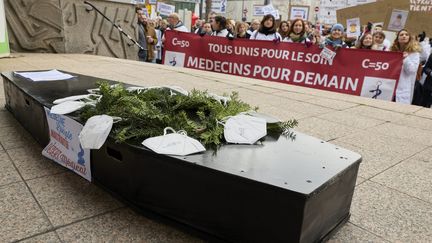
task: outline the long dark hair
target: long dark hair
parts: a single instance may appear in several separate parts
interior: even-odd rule
[[[225,17],[219,15],[215,17],[214,21],[217,23],[219,23],[219,30],[227,29],[226,28],[227,21]]]
[[[274,16],[270,14],[266,15],[265,15],[261,21],[259,30],[258,30],[260,33],[271,34],[276,32],[276,24]],[[264,22],[268,20],[268,19],[272,19],[273,23],[273,26],[270,28],[268,28],[264,26]]]
[[[279,25],[278,32],[282,37],[283,38],[287,37],[289,33],[290,29],[290,25],[289,25],[288,21],[281,21]],[[282,25],[285,24],[288,26],[288,30],[287,32],[283,32],[282,29]]]

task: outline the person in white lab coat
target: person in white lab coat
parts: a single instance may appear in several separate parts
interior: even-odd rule
[[[396,94],[395,101],[401,103],[407,104],[411,104],[413,98],[414,86],[416,78],[417,71],[420,63],[420,56],[421,48],[419,44],[415,39],[406,29],[402,29],[397,33],[397,37],[394,42],[391,48],[391,51],[396,51],[403,52],[403,57],[404,57],[402,69],[396,90]]]
[[[261,22],[259,29],[254,31],[251,35],[250,38],[252,40],[261,40],[280,42],[282,39],[281,35],[277,32],[277,29],[274,16],[270,14],[264,16]]]

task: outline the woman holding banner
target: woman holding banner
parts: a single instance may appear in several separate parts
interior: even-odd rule
[[[418,43],[410,34],[407,30],[403,29],[397,33],[397,37],[394,42],[391,48],[391,51],[396,51],[403,52],[403,57],[404,57],[402,69],[397,86],[396,93],[395,101],[400,103],[411,104],[413,98],[414,86],[419,65],[420,61],[420,55],[421,49]]]
[[[289,30],[288,37],[287,37],[283,40],[284,42],[297,43],[311,43],[310,38],[309,40],[306,31],[306,29],[304,21],[301,19],[297,19],[292,22],[291,29]]]
[[[254,40],[260,40],[273,41],[277,42],[282,40],[281,36],[276,30],[276,25],[274,16],[270,14],[266,15],[265,15],[261,22],[259,29],[254,31],[249,39]]]

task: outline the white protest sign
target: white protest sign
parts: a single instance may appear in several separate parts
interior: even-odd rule
[[[347,25],[347,37],[352,38],[350,37],[354,37],[356,38],[360,36],[361,32],[360,18],[351,18],[353,19],[349,19],[345,20],[347,21],[346,27]]]
[[[320,54],[321,57],[327,60],[331,63],[332,63],[334,58],[336,54],[337,53],[333,51],[326,47],[324,47]]]
[[[226,13],[227,4],[227,0],[212,0],[211,3],[211,10],[217,13]]]
[[[149,17],[148,9],[146,8],[142,8],[143,14],[147,17]]]
[[[269,14],[273,15],[276,20],[280,19],[279,11],[278,10],[274,10]]]
[[[291,20],[298,19],[307,20],[308,18],[309,11],[309,7],[299,6],[292,6],[290,12],[290,18]]]
[[[158,2],[157,5],[157,12],[159,12],[161,16],[162,15],[167,16],[175,12],[175,7],[176,6],[167,4],[160,2]]]
[[[42,150],[42,155],[48,158],[73,171],[89,181],[91,181],[90,156],[90,150],[82,148],[78,137],[84,126],[67,116],[50,113],[50,109],[44,107],[49,128],[50,143]]]
[[[266,5],[262,7],[264,14],[264,15],[271,14],[273,14],[271,13],[275,10],[272,4],[268,4],[270,5]]]
[[[253,5],[253,15],[256,16],[263,16],[265,15],[263,7],[265,6],[261,5]]]

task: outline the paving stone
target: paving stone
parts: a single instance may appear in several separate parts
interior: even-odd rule
[[[10,126],[6,129],[0,129],[0,142],[4,149],[8,149],[22,147],[26,147],[30,145],[35,143],[35,141],[31,136],[22,126],[17,123],[12,126]]]
[[[62,241],[67,242],[150,242],[202,242],[202,241],[194,237],[179,231],[173,228],[156,222],[139,215],[138,215],[129,209],[121,209],[77,223],[58,229],[57,231]]]
[[[367,179],[361,176],[357,176],[356,185],[356,186],[366,181]]]
[[[349,243],[358,242],[375,242],[373,243],[390,242],[386,240],[365,230],[358,227],[349,222],[346,224],[336,232],[336,234],[329,239],[328,243],[346,243],[351,242]]]
[[[374,119],[386,121],[391,121],[393,122],[403,118],[407,115],[402,113],[391,111],[380,109],[373,107],[361,105],[362,106],[358,106],[345,110],[353,114],[357,114],[365,117],[369,117]]]
[[[299,92],[281,91],[273,93],[273,95],[278,96],[279,96],[293,100],[302,101],[310,100],[311,99],[316,98],[316,96],[308,95],[309,94],[304,94]]]
[[[281,91],[279,90],[271,87],[267,87],[264,85],[254,84],[252,85],[247,85],[241,86],[245,89],[261,92],[259,93],[272,94],[279,92]]]
[[[432,236],[432,204],[425,202],[379,184],[374,182],[367,181],[356,187],[354,195],[351,210],[352,215],[350,221],[354,224],[372,233],[392,242],[429,242]]]
[[[410,195],[421,199],[427,201],[432,204],[432,161],[423,161],[414,159],[410,159],[402,162],[393,167],[381,174],[371,179],[372,181],[377,182],[386,186],[392,188]]]
[[[426,162],[432,162],[432,148],[430,147],[429,147],[424,150],[414,155],[411,159],[418,160]]]
[[[430,131],[432,130],[432,115],[431,118],[425,118],[415,115],[409,115],[407,116],[406,116],[402,119],[391,122],[399,125],[411,127],[420,129]]]
[[[5,185],[16,182],[22,181],[21,178],[16,170],[13,165],[7,154],[3,151],[0,150],[0,186]]]
[[[243,101],[253,106],[257,106],[259,107],[265,104],[265,105],[270,106],[278,106],[291,103],[293,102],[297,103],[296,101],[290,100],[286,98],[269,94],[262,93],[254,90],[250,90],[245,88],[238,88],[234,89],[239,93],[239,98]]]
[[[399,138],[406,141],[424,145],[432,145],[432,132],[425,130],[403,126],[391,123],[386,123],[367,129],[367,131],[372,133],[385,135],[390,137]]]
[[[19,242],[21,243],[61,243],[61,242],[57,235],[54,231],[47,233],[36,236],[22,241]]]
[[[382,135],[377,136],[377,133],[366,131],[361,131],[361,132],[348,135],[339,139],[339,141],[350,144],[362,149],[379,154],[385,154],[389,155],[396,154],[403,156],[405,158],[413,155],[421,151],[427,147],[426,145],[416,144],[403,139]]]
[[[0,111],[6,111],[6,110],[5,106],[6,102],[4,98],[0,98]]]
[[[5,108],[4,110],[4,103],[3,106],[2,105],[0,100],[0,107],[2,107],[3,107],[3,109],[0,109],[0,129],[3,128],[12,126],[16,124],[17,122],[17,121]],[[3,100],[4,102],[4,99]]]
[[[414,114],[417,116],[423,117],[426,118],[432,119],[432,109],[430,108],[421,108],[421,109],[415,112]]]
[[[380,124],[383,124],[385,121],[380,120],[362,116],[357,114],[354,114],[348,111],[337,111],[329,113],[318,116],[318,118],[333,122],[334,122],[345,125],[351,127],[361,129],[363,129],[376,126]]]
[[[56,174],[67,171],[64,167],[41,155],[43,148],[37,144],[36,144],[25,147],[8,149],[7,152],[16,166],[19,171],[24,179],[25,180],[41,177],[48,175]]]
[[[37,66],[31,65],[30,65],[27,63],[21,63],[16,61],[16,59],[10,59],[9,62],[0,62],[0,72],[13,71],[28,71],[37,69]]]
[[[325,120],[314,117],[309,117],[311,118],[306,118],[301,120],[296,130],[303,132],[307,134],[327,141],[338,138],[348,135],[352,133],[358,132],[359,131],[350,127],[335,123]]]
[[[330,143],[336,144],[346,149],[359,153],[362,157],[362,161],[360,164],[358,175],[367,179],[371,178],[378,174],[399,163],[410,156],[407,155],[402,155],[395,153],[381,153],[357,147],[354,145],[349,144],[335,140]]]
[[[304,102],[314,104],[321,106],[328,107],[326,108],[331,108],[337,110],[343,110],[354,107],[359,105],[360,104],[348,102],[337,100],[325,98],[312,98],[314,99],[309,99]]]
[[[284,121],[295,119],[297,120],[302,119],[309,117],[311,117],[311,115],[307,114],[289,111],[288,110],[273,106],[269,106],[265,105],[259,107],[259,112],[262,112],[267,114],[272,115]]]
[[[4,98],[3,99],[5,98],[4,88],[4,84],[3,79],[0,75],[0,98]]]
[[[364,99],[366,100],[365,104],[369,106],[385,110],[396,111],[400,113],[412,114],[422,109],[420,106],[408,105],[400,103],[392,102],[382,100]]]
[[[0,231],[0,242],[10,242],[22,239],[48,230],[52,228],[48,220],[24,184],[25,183],[15,183],[0,187],[0,220],[1,224]]]
[[[99,188],[71,172],[48,176],[27,181],[28,185],[38,201],[55,227],[63,225],[92,216],[106,212],[110,210],[118,208],[123,205]]]

